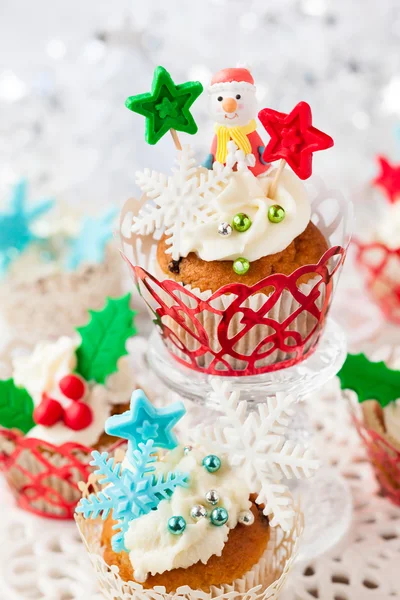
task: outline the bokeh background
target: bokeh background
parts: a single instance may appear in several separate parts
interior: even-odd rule
[[[104,206],[110,202],[120,203],[135,192],[134,173],[138,167],[149,166],[162,170],[170,167],[174,149],[168,135],[155,148],[144,144],[144,119],[123,107],[126,96],[150,90],[153,66],[163,64],[178,82],[195,78],[207,85],[214,71],[241,63],[251,66],[257,84],[260,104],[288,112],[299,100],[307,100],[312,106],[315,125],[335,137],[335,149],[314,156],[314,172],[322,175],[326,182],[352,195],[370,181],[376,171],[374,156],[379,152],[387,153],[394,161],[400,154],[400,136],[396,130],[400,115],[400,3],[396,0],[148,0],[67,0],[0,0],[0,201],[6,197],[13,183],[23,176],[29,178],[32,199],[52,195],[64,202]],[[212,123],[207,114],[204,94],[193,108],[201,132],[193,140],[200,159],[207,153],[212,134]]]

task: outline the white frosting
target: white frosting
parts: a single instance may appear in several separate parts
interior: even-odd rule
[[[378,222],[376,226],[376,239],[391,249],[396,249],[400,248],[400,201],[397,201],[393,204],[388,205],[383,216]]]
[[[292,241],[306,229],[311,217],[311,204],[304,185],[288,168],[284,170],[274,199],[266,198],[266,192],[274,176],[275,168],[265,177],[256,178],[250,171],[239,171],[232,174],[226,187],[214,199],[213,206],[218,215],[219,222],[231,222],[236,213],[246,213],[252,220],[252,226],[245,232],[240,233],[234,230],[230,236],[221,236],[218,232],[218,223],[214,222],[198,225],[194,228],[183,228],[181,236],[181,255],[186,256],[193,251],[204,261],[223,260],[234,260],[240,257],[244,257],[251,261],[282,251],[288,247]],[[287,214],[281,223],[271,223],[268,219],[268,208],[275,204],[282,206]]]
[[[392,402],[383,409],[384,422],[387,433],[392,437],[398,441],[400,441],[400,398],[394,402]]]
[[[72,373],[76,366],[76,360],[75,351],[80,342],[78,338],[61,337],[54,343],[39,343],[30,355],[16,357],[13,362],[13,377],[16,385],[24,387],[30,394],[36,406],[40,404],[44,392],[56,400],[65,408],[72,402],[60,392],[58,383],[62,377]],[[93,421],[88,427],[79,431],[74,431],[60,422],[51,427],[37,425],[26,435],[58,445],[69,442],[74,442],[89,446],[95,444],[100,436],[104,431],[104,423],[111,414],[113,405],[128,402],[135,382],[127,357],[122,357],[118,365],[118,372],[111,375],[107,380],[106,385],[90,385],[89,391],[85,401],[91,407],[93,414]]]
[[[209,449],[205,451],[194,449],[185,457],[182,447],[178,447],[155,465],[157,473],[166,473],[173,470],[190,474],[190,484],[188,488],[177,488],[170,499],[161,501],[157,509],[138,519],[132,521],[125,536],[125,544],[129,552],[130,560],[134,570],[135,579],[141,582],[146,580],[148,574],[162,573],[177,568],[187,568],[200,561],[206,564],[212,555],[220,556],[228,537],[229,530],[236,527],[239,513],[250,508],[249,496],[250,492],[240,475],[234,473],[228,465],[227,460],[221,457],[222,465],[218,472],[211,474],[202,465],[202,459],[213,451]],[[218,527],[211,524],[207,517],[195,522],[190,515],[190,509],[197,504],[201,504],[211,511],[214,507],[205,502],[205,493],[211,489],[217,490],[220,497],[219,506],[223,506],[228,512],[229,518],[226,524]],[[174,535],[168,532],[168,520],[173,516],[182,516],[187,523],[186,528],[182,535]],[[130,464],[125,460],[122,467],[130,469]]]
[[[13,377],[17,386],[25,387],[34,400],[35,405],[39,404],[42,399],[42,394],[46,393],[58,400],[63,397],[58,392],[57,382],[63,377],[73,371],[76,365],[75,351],[79,343],[78,339],[73,339],[65,336],[60,338],[55,343],[40,342],[28,356],[18,356],[13,362]]]
[[[383,413],[385,428],[388,434],[395,439],[400,442],[400,398],[394,402],[392,402],[383,409]],[[394,370],[400,370],[400,357],[397,348],[392,354],[387,362],[389,367]],[[400,248],[400,241],[399,246]]]
[[[387,433],[392,437],[400,442],[400,398],[394,402],[391,403],[382,409],[385,428]],[[384,361],[389,368],[393,370],[400,370],[400,347],[381,346],[380,348],[374,351],[371,355],[372,361]]]

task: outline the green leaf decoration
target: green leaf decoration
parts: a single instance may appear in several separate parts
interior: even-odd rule
[[[127,99],[125,104],[128,109],[141,115],[146,118],[145,133],[145,139],[148,144],[154,145],[171,129],[194,135],[199,130],[189,109],[202,92],[204,88],[200,82],[188,82],[176,85],[167,70],[160,66],[155,69],[153,79],[151,92],[132,96]]]
[[[400,371],[389,369],[384,362],[372,362],[363,354],[352,355],[348,354],[345,362],[338,374],[341,384],[341,389],[349,389],[356,392],[360,403],[369,400],[376,400],[383,407],[400,398]]]
[[[134,317],[137,312],[130,309],[131,293],[117,299],[108,298],[105,307],[99,311],[90,310],[91,319],[87,325],[76,328],[81,337],[81,343],[76,351],[77,363],[76,372],[88,381],[94,381],[100,384],[104,384],[108,376],[118,370],[117,365],[119,359],[127,354],[126,345],[127,340],[138,332],[134,324]]]
[[[13,379],[0,380],[0,426],[9,429],[17,429],[26,435],[35,425],[33,418],[34,403],[26,389],[16,386]]]

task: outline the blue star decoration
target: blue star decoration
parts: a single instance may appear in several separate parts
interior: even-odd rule
[[[130,444],[131,448],[138,448],[140,443],[145,443],[151,438],[154,442],[154,447],[162,448],[171,450],[177,446],[178,442],[175,435],[172,430],[178,421],[183,417],[186,412],[183,403],[179,401],[167,407],[161,408],[154,407],[148,399],[142,390],[136,390],[132,393],[130,410],[120,415],[114,415],[107,420],[105,426],[105,430],[109,435],[126,439]]]
[[[68,270],[72,271],[78,268],[83,263],[99,264],[103,262],[105,255],[105,250],[107,243],[112,236],[112,223],[115,218],[118,210],[114,207],[109,210],[99,217],[87,217],[84,221],[79,235],[73,240],[67,260],[66,266]]]
[[[32,223],[45,213],[50,210],[54,203],[54,199],[43,200],[31,209],[27,209],[27,184],[26,180],[21,180],[14,186],[9,210],[4,213],[0,213],[0,276],[4,275],[11,262],[20,254],[25,251],[30,244],[38,239],[32,231],[31,228]]]

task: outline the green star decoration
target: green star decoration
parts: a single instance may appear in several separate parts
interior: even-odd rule
[[[127,108],[146,117],[145,136],[146,142],[152,145],[156,144],[168,131],[172,129],[193,135],[199,130],[189,109],[202,92],[204,88],[200,82],[188,82],[176,85],[166,69],[160,66],[155,68],[151,92],[128,97],[125,103]]]
[[[156,105],[156,109],[157,109],[161,118],[164,119],[168,116],[175,118],[178,116],[177,101],[172,102],[167,98],[165,96],[160,104]]]

